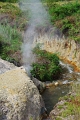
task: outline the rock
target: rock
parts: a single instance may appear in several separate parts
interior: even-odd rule
[[[58,55],[60,59],[67,63],[72,64],[70,65],[74,66],[75,71],[80,72],[80,44],[78,43],[77,43],[73,40],[71,41],[70,39],[69,41],[64,39],[65,38],[61,39],[59,37],[59,40],[55,39],[55,38],[52,40],[50,40],[47,36],[45,41],[44,39],[46,38],[43,36],[39,38],[38,39],[35,44],[39,44],[37,43],[43,44],[42,47],[42,49],[47,51],[51,53],[60,53]]]
[[[16,66],[12,63],[7,62],[9,61],[2,60],[0,57],[0,74],[1,74],[9,70],[16,68]]]
[[[45,107],[42,107],[41,110],[41,118],[42,120],[47,119],[48,115],[47,110]]]
[[[53,87],[55,87],[61,84],[60,83],[59,81],[55,82],[54,81],[52,82],[48,82],[47,80],[46,84],[46,88]]]
[[[57,82],[55,82],[55,86],[58,86],[60,84]]]
[[[44,103],[41,96],[38,91],[37,87],[34,84],[32,80],[30,80],[30,79],[27,75],[24,69],[22,68],[15,68],[15,69],[8,71],[0,75],[0,120],[40,120],[41,108],[44,107]]]
[[[44,82],[42,82],[37,79],[33,77],[32,80],[37,87],[40,93],[41,93],[45,90],[46,86]]]
[[[55,105],[53,110],[50,112],[49,116],[50,120],[57,120],[58,118],[56,117],[60,117],[59,116],[66,108],[66,106],[64,105],[66,101],[65,100],[61,100],[63,101],[60,101]],[[65,106],[61,109],[60,110],[58,106],[63,106],[63,105]],[[62,118],[61,120],[63,120]]]
[[[61,83],[64,85],[70,85],[74,82],[72,81],[70,81],[66,80]]]
[[[46,84],[46,88],[52,87],[56,85],[52,82],[53,83],[48,83]]]

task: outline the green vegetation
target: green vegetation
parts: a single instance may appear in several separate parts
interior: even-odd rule
[[[69,104],[68,103],[67,108],[64,112],[63,111],[61,115],[62,117],[66,117],[70,115],[74,115],[74,109],[75,109],[73,105]]]
[[[79,28],[80,24],[80,2],[77,1],[79,0],[74,1],[74,0],[71,1],[67,0],[44,0],[44,3],[45,1],[48,7],[49,14],[51,15],[51,20],[52,24],[60,29],[63,33],[64,35],[65,33],[65,37],[66,35],[69,39],[78,41],[79,43],[80,41],[80,26]]]
[[[38,61],[37,62],[32,64],[32,68],[31,72],[32,76],[37,78],[38,79],[42,81],[52,81],[57,79],[57,77],[58,79],[61,72],[61,68],[59,64],[59,59],[57,55],[56,54],[52,54],[48,52],[47,52],[44,50],[40,50],[39,47],[35,47],[33,51],[37,56]]]
[[[21,36],[19,30],[18,32],[16,28],[13,28],[9,25],[4,26],[6,25],[0,25],[0,55],[2,59],[10,60],[11,59],[10,55],[14,53],[19,50],[20,50],[20,47],[22,42],[20,41],[22,41]]]
[[[63,120],[59,117],[57,117],[56,120]]]
[[[14,17],[17,17],[22,15],[22,12],[17,5],[17,4],[6,3],[2,3],[1,1],[0,6],[0,13],[6,13]]]
[[[21,51],[22,37],[22,33],[21,33],[25,28],[27,21],[24,15],[20,9],[19,8],[17,4],[15,3],[0,2],[0,18],[1,16],[0,23],[0,57],[3,59],[7,60],[11,62],[13,61],[20,62]]]
[[[60,111],[62,111],[59,115],[59,117],[66,118],[70,117],[68,118],[72,120],[74,119],[75,120],[79,120],[80,118],[80,84],[79,83],[77,84],[74,83],[71,88],[70,93],[72,94],[68,95],[65,96],[59,99],[62,101],[65,100],[64,104],[63,105],[59,105],[57,106],[59,110],[60,108]],[[73,119],[69,118],[73,116]]]
[[[48,4],[52,4],[54,2],[58,2],[63,1],[61,2],[67,1],[71,1],[69,0],[42,0],[40,1],[44,2]]]
[[[3,15],[4,15],[4,17],[2,22],[3,24],[5,19],[6,20],[6,24],[9,23],[10,25],[15,27],[16,26],[20,31],[21,29],[21,31],[25,29],[27,22],[26,17],[19,7],[18,8],[18,4],[14,3],[16,4],[10,3],[8,3],[4,2],[6,3],[0,2],[0,16]],[[7,18],[6,16],[7,14]],[[1,22],[1,21],[0,20],[0,22]]]
[[[4,16],[4,19],[2,20],[0,20],[1,25],[0,26],[0,41],[1,49],[0,56],[5,59],[9,59],[5,56],[9,57],[9,55],[13,54],[13,52],[14,50],[14,53],[20,49],[21,42],[21,34],[19,38],[20,31],[25,30],[26,26],[27,23],[28,25],[28,15],[26,15],[19,9],[18,4],[14,3],[18,0],[0,0],[0,15]],[[72,40],[80,41],[80,9],[80,2],[72,0],[73,1],[65,0],[43,0],[41,1],[47,3],[49,14],[50,12],[51,17],[51,21],[53,25],[59,27],[57,28],[61,29],[64,34],[70,38],[68,39],[74,39]],[[14,40],[12,33],[15,34],[17,34],[17,36]],[[5,35],[2,34],[3,30],[5,34]],[[26,16],[27,16],[27,20],[26,21]],[[27,11],[26,14],[28,14]],[[14,33],[13,31],[15,31],[15,33]],[[12,49],[12,50],[9,49],[13,48]],[[11,51],[13,51],[12,52],[8,52]],[[9,33],[10,30],[10,35]],[[43,70],[43,65],[42,68]],[[7,39],[6,37],[7,35]],[[5,51],[4,49],[5,47]],[[10,40],[11,39],[13,40]],[[8,53],[8,56],[7,55]]]
[[[51,10],[49,12],[52,16],[52,21],[54,21],[58,20],[63,19],[68,16],[70,16],[76,13],[79,13],[80,12],[79,7],[80,9],[80,4],[76,2],[72,3],[68,3],[64,5],[63,3],[63,5],[55,4],[51,6],[50,6],[49,10]]]
[[[21,49],[20,47],[22,43],[22,38],[21,33],[25,28],[27,23],[26,16],[28,17],[28,15],[25,15],[24,17],[24,13],[21,11],[16,3],[19,0],[0,0],[0,18],[2,15],[2,19],[0,19],[0,57],[3,59],[10,61],[14,60],[18,62],[21,60],[19,58],[18,60],[18,55],[20,55]],[[60,29],[68,38],[68,39],[75,40],[79,42],[80,42],[80,3],[78,0],[74,1],[76,0],[42,0],[42,2],[47,3],[43,5],[47,5],[49,13],[51,17],[51,21],[53,25]],[[52,81],[57,79],[60,75],[62,70],[59,64],[59,59],[57,55],[56,54],[52,54],[43,50],[40,50],[39,46],[37,46],[33,51],[34,54],[36,54],[37,60],[37,62],[32,64],[32,68],[31,72],[32,76],[37,78],[42,81]],[[73,94],[63,97],[65,98],[60,98],[66,101],[64,105],[58,106],[58,109],[62,110],[64,106],[67,108],[62,111],[62,113],[55,119],[57,120],[61,120],[61,117],[66,117],[71,115],[75,115],[75,119],[73,120],[79,120],[80,118],[80,84],[77,85],[73,85],[72,88],[72,92]],[[16,57],[14,57],[15,52],[20,54],[16,54]],[[76,56],[76,53],[75,54]]]
[[[2,2],[7,2],[14,3],[18,1],[19,0],[0,0]]]

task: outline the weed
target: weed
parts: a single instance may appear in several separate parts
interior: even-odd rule
[[[58,108],[60,109],[64,109],[64,112],[63,110],[61,114],[60,112],[60,116],[64,118],[66,117],[66,118],[70,116],[74,116],[73,120],[74,119],[75,120],[79,120],[80,116],[80,84],[75,84],[75,82],[72,86],[71,90],[72,92],[71,93],[73,94],[69,95],[66,96],[67,99],[66,100],[66,101],[63,106],[60,106],[59,104]],[[63,98],[60,100],[64,100],[65,98],[65,97],[61,97]]]
[[[9,14],[14,17],[19,16],[23,15],[22,14],[22,11],[19,9],[20,8],[12,4],[8,3],[4,4],[2,4],[0,10],[1,13],[5,13]]]
[[[56,120],[63,120],[59,117],[57,117]]]
[[[58,108],[58,109],[62,109],[63,107],[63,105],[59,105]]]
[[[8,2],[13,3],[17,2],[19,0],[0,0],[0,1],[4,2]]]
[[[36,49],[35,47],[33,51],[37,56],[37,60],[38,58],[37,63],[33,63],[32,65],[32,69],[31,72],[32,76],[37,78],[41,80],[42,81],[52,81],[54,78],[54,80],[58,78],[61,72],[61,68],[59,64],[59,59],[57,55],[56,54],[52,54],[43,50],[40,50],[40,49],[36,47]]]
[[[80,8],[79,10],[80,6],[80,2],[76,1],[73,1],[75,0],[69,2],[68,0],[66,0],[67,1],[61,3],[60,1],[62,1],[60,0],[43,0],[47,2],[48,9],[49,13],[51,16],[51,21],[53,25],[54,23],[54,26],[58,27],[63,33],[64,34],[68,37],[69,37],[69,39],[75,40],[79,42],[80,42],[80,26],[79,28],[80,24]],[[65,0],[62,0],[63,1]]]
[[[10,56],[10,54],[12,54],[18,50],[20,50],[20,48],[22,41],[21,43],[22,38],[21,40],[21,36],[19,32],[19,30],[18,32],[16,28],[12,28],[8,25],[4,26],[6,25],[0,25],[0,42],[1,48],[0,48],[1,50],[0,54],[1,58],[8,60],[11,59]]]

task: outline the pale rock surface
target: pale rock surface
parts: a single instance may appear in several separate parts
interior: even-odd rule
[[[62,112],[66,110],[67,106],[64,104],[66,104],[66,100],[62,100],[60,101],[55,105],[53,110],[50,112],[49,116],[49,120],[75,120],[75,115],[67,115],[67,117],[62,116]],[[77,114],[76,116],[76,120],[79,120],[77,118]],[[61,105],[62,108],[60,108]],[[78,118],[79,118],[79,117],[78,116]]]
[[[8,61],[2,60],[0,57],[0,74],[1,74],[7,71],[12,69],[17,68],[13,63],[9,63]]]
[[[26,71],[22,68],[16,68],[11,70],[10,70],[0,75],[0,120],[38,120],[40,119],[40,115],[41,109],[44,105],[43,101],[42,100],[41,95],[39,93],[37,88],[34,84],[32,80],[27,76]],[[9,67],[7,68],[12,68],[15,66],[11,67],[13,66]],[[3,70],[2,72],[6,71],[7,70]]]
[[[80,71],[80,44],[75,42],[74,40],[70,41],[72,40],[68,41],[70,40],[61,39],[59,40],[55,39],[51,40],[47,37],[48,38],[42,37],[41,37],[36,41],[34,41],[34,45],[36,43],[37,44],[41,44],[42,46],[41,47],[42,49],[52,53],[58,53],[58,56],[63,60],[73,65],[74,66],[76,71]]]

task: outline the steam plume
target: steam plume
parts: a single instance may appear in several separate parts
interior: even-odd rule
[[[44,37],[44,39],[46,38],[50,40],[52,40],[56,38],[56,39],[60,39],[61,35],[60,31],[56,29],[53,27],[52,26],[50,22],[50,17],[46,10],[43,6],[40,0],[23,0],[20,5],[22,10],[25,11],[27,11],[28,9],[29,15],[29,21],[28,23],[29,25],[26,31],[25,32],[24,36],[23,51],[23,57],[24,65],[26,69],[29,76],[30,76],[30,74],[31,64],[35,61],[35,57],[33,53],[32,54],[33,44],[34,40],[38,40],[41,38],[39,37]]]
[[[32,52],[33,46],[33,42],[35,38],[36,40],[39,35],[39,31],[38,28],[42,28],[41,27],[49,25],[50,21],[49,20],[49,16],[45,9],[40,1],[41,0],[25,0],[21,2],[21,9],[24,11],[28,10],[29,12],[30,19],[29,20],[29,25],[26,31],[25,32],[24,36],[23,51],[23,57],[24,65],[26,68],[28,74],[30,77],[30,71],[32,62],[36,61],[35,60],[35,57]]]

